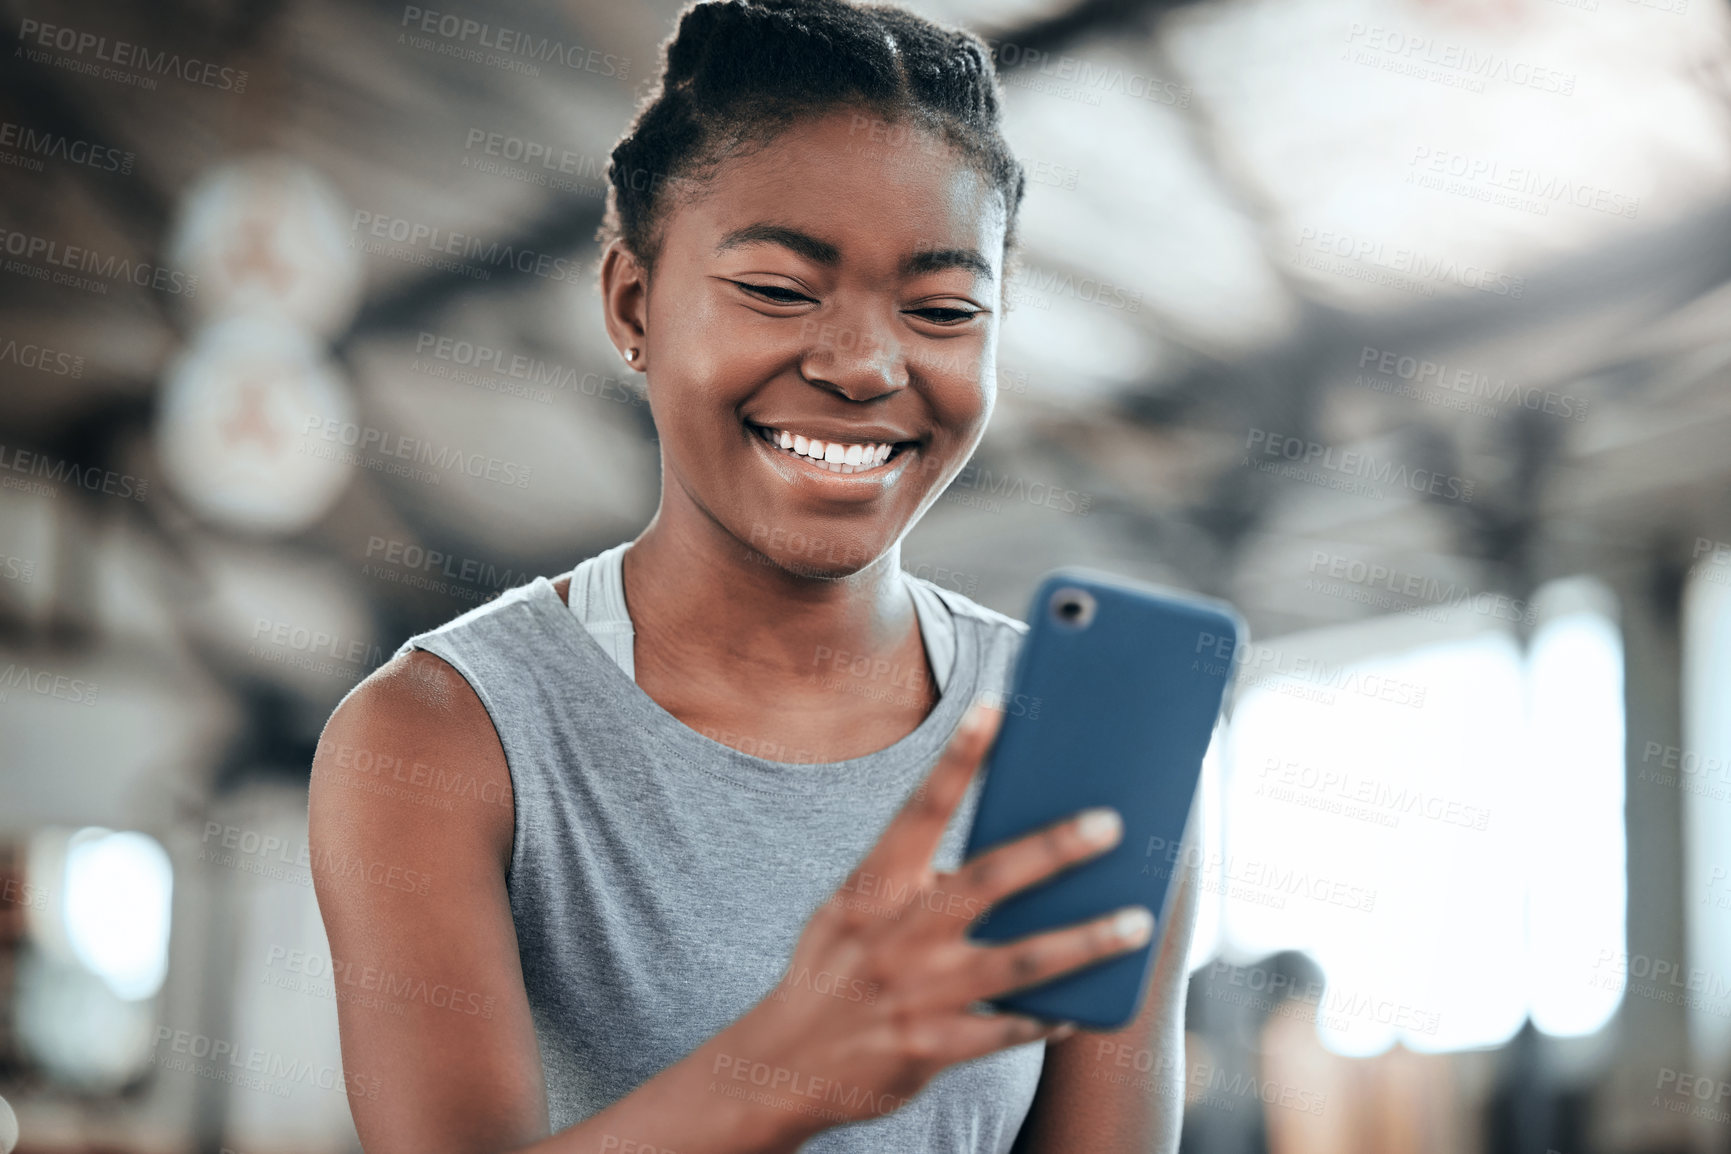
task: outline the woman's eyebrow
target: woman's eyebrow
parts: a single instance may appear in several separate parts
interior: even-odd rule
[[[988,281],[995,281],[995,274],[989,262],[976,249],[923,249],[903,260],[901,267],[902,274],[911,276],[952,268],[964,268],[974,272]]]
[[[757,243],[768,243],[782,246],[815,263],[826,266],[834,266],[840,263],[840,251],[838,247],[794,228],[766,223],[758,223],[733,230],[724,236],[715,249],[717,255],[732,248]]]
[[[838,246],[791,227],[760,222],[732,230],[723,236],[715,251],[719,254],[733,248],[762,243],[779,245],[819,265],[834,267],[840,263],[841,255]],[[922,249],[901,261],[900,272],[906,276],[914,276],[950,268],[965,268],[990,281],[996,280],[992,265],[976,250],[968,248],[946,249]]]

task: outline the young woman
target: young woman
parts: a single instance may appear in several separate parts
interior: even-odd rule
[[[993,735],[1014,652],[1024,626],[900,570],[899,542],[974,451],[993,407],[997,329],[1022,175],[999,132],[997,83],[982,43],[899,10],[824,0],[731,0],[689,8],[666,50],[663,80],[617,148],[601,282],[606,328],[627,363],[644,375],[663,456],[661,505],[642,535],[554,580],[538,579],[406,644],[338,707],[314,764],[310,819],[319,903],[344,979],[339,1023],[355,1121],[369,1154],[523,1150],[554,1152],[1057,1152],[1175,1150],[1182,1095],[1182,987],[1196,883],[1184,877],[1143,1013],[1122,1032],[1081,1034],[978,1004],[1145,943],[1152,920],[1139,908],[1002,946],[974,945],[964,931],[992,903],[1115,844],[1116,814],[1088,813],[960,864],[978,764]]]

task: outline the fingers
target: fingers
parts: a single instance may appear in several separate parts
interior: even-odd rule
[[[981,948],[981,964],[971,968],[971,996],[981,999],[993,998],[1043,983],[1061,975],[1141,947],[1149,941],[1154,927],[1153,915],[1143,906],[1129,906],[1083,924],[1029,937],[1010,944]]]
[[[853,873],[855,877],[864,871],[892,877],[927,868],[935,853],[947,825],[998,730],[1003,712],[979,702],[971,707],[934,768],[889,824],[877,843]]]
[[[1075,1032],[1073,1024],[1046,1021],[1021,1014],[988,1012],[984,1013],[965,1013],[944,1024],[944,1053],[941,1057],[947,1065],[976,1058],[1009,1047],[1037,1041],[1061,1041]]]
[[[1114,809],[1102,807],[1091,809],[984,852],[964,863],[955,873],[959,890],[987,905],[1116,846],[1123,836],[1122,820]]]

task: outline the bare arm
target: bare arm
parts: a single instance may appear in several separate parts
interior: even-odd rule
[[[514,833],[510,778],[502,749],[484,708],[463,677],[436,656],[417,651],[395,659],[370,678],[334,715],[321,738],[313,769],[309,824],[317,896],[337,967],[341,1045],[355,1123],[367,1154],[488,1154],[530,1146],[547,1154],[618,1150],[628,1141],[681,1151],[771,1151],[796,1149],[786,1120],[769,1117],[763,1109],[705,1092],[706,1079],[688,1058],[600,1113],[550,1139],[543,1073],[521,971],[505,880]],[[438,789],[439,773],[460,787]]]

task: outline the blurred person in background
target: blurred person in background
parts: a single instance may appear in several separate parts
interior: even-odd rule
[[[1104,1036],[980,1007],[979,1002],[1143,945],[1154,926],[1140,907],[1001,947],[974,945],[964,932],[993,902],[1115,845],[1122,828],[1111,811],[1092,811],[961,864],[976,771],[1000,716],[1023,625],[901,570],[900,542],[973,454],[993,408],[999,315],[1025,176],[1000,134],[998,84],[983,42],[898,9],[822,0],[702,3],[682,13],[659,83],[614,151],[600,278],[608,335],[645,382],[662,452],[661,503],[644,532],[552,581],[542,577],[405,644],[343,701],[326,727],[313,768],[310,825],[314,859],[358,865],[318,871],[316,892],[335,958],[410,988],[444,989],[396,1016],[340,1005],[344,1066],[377,1079],[377,1097],[351,1099],[357,1128],[369,1152],[548,1150],[1055,1152],[1176,1149],[1182,1095],[1130,1090],[1106,1077],[1122,1054],[1181,1069],[1184,966],[1195,905],[1193,875],[1180,888],[1137,1020]],[[357,763],[384,758],[456,784],[450,809],[348,787]]]

